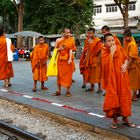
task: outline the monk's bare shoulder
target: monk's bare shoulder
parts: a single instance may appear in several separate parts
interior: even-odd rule
[[[62,41],[63,39],[63,37],[59,38],[56,40],[56,43],[58,43]]]

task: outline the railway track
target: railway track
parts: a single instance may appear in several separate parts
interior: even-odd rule
[[[7,123],[3,121],[0,121],[0,133],[8,137],[8,139],[6,140],[45,140],[37,136],[26,131],[16,127]]]

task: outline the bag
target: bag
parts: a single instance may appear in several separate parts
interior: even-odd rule
[[[52,57],[50,60],[50,62],[49,62],[46,76],[57,76],[58,74],[57,62],[58,58],[58,54],[57,49],[54,49]]]
[[[11,62],[13,61],[13,53],[11,49],[11,45],[12,45],[11,39],[7,38],[6,39],[7,49],[7,53],[8,61]]]

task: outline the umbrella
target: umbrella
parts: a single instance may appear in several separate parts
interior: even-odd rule
[[[16,38],[14,34],[6,34],[6,37],[9,38]]]
[[[40,33],[31,31],[23,31],[21,32],[14,33],[15,36],[30,37],[34,37],[45,36]]]

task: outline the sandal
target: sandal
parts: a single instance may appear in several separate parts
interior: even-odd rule
[[[10,83],[7,85],[10,87],[13,85]]]
[[[1,87],[8,88],[9,87],[8,84],[5,84]]]
[[[138,98],[136,97],[132,97],[132,101],[138,101]]]
[[[71,95],[71,93],[70,92],[66,92],[66,97],[70,97]]]
[[[99,94],[103,92],[104,91],[100,89],[96,92]]]
[[[83,83],[82,88],[86,88],[86,84],[84,84]]]
[[[48,88],[44,86],[45,87],[41,87],[42,90],[48,90]]]
[[[117,129],[118,128],[118,124],[116,123],[112,123],[110,127],[113,129]]]
[[[72,79],[72,83],[75,83],[75,80]]]
[[[32,92],[36,92],[36,88],[34,88],[33,87]]]
[[[129,126],[127,127],[135,128],[137,126],[135,124],[130,121],[126,118],[124,117],[122,120],[124,125]]]
[[[95,91],[94,90],[93,88],[88,88],[90,89],[86,89],[85,92]]]
[[[134,128],[137,126],[133,123],[131,122],[124,122],[123,124],[129,127]]]
[[[60,96],[61,95],[60,92],[56,91],[56,92],[51,95],[53,96]]]

